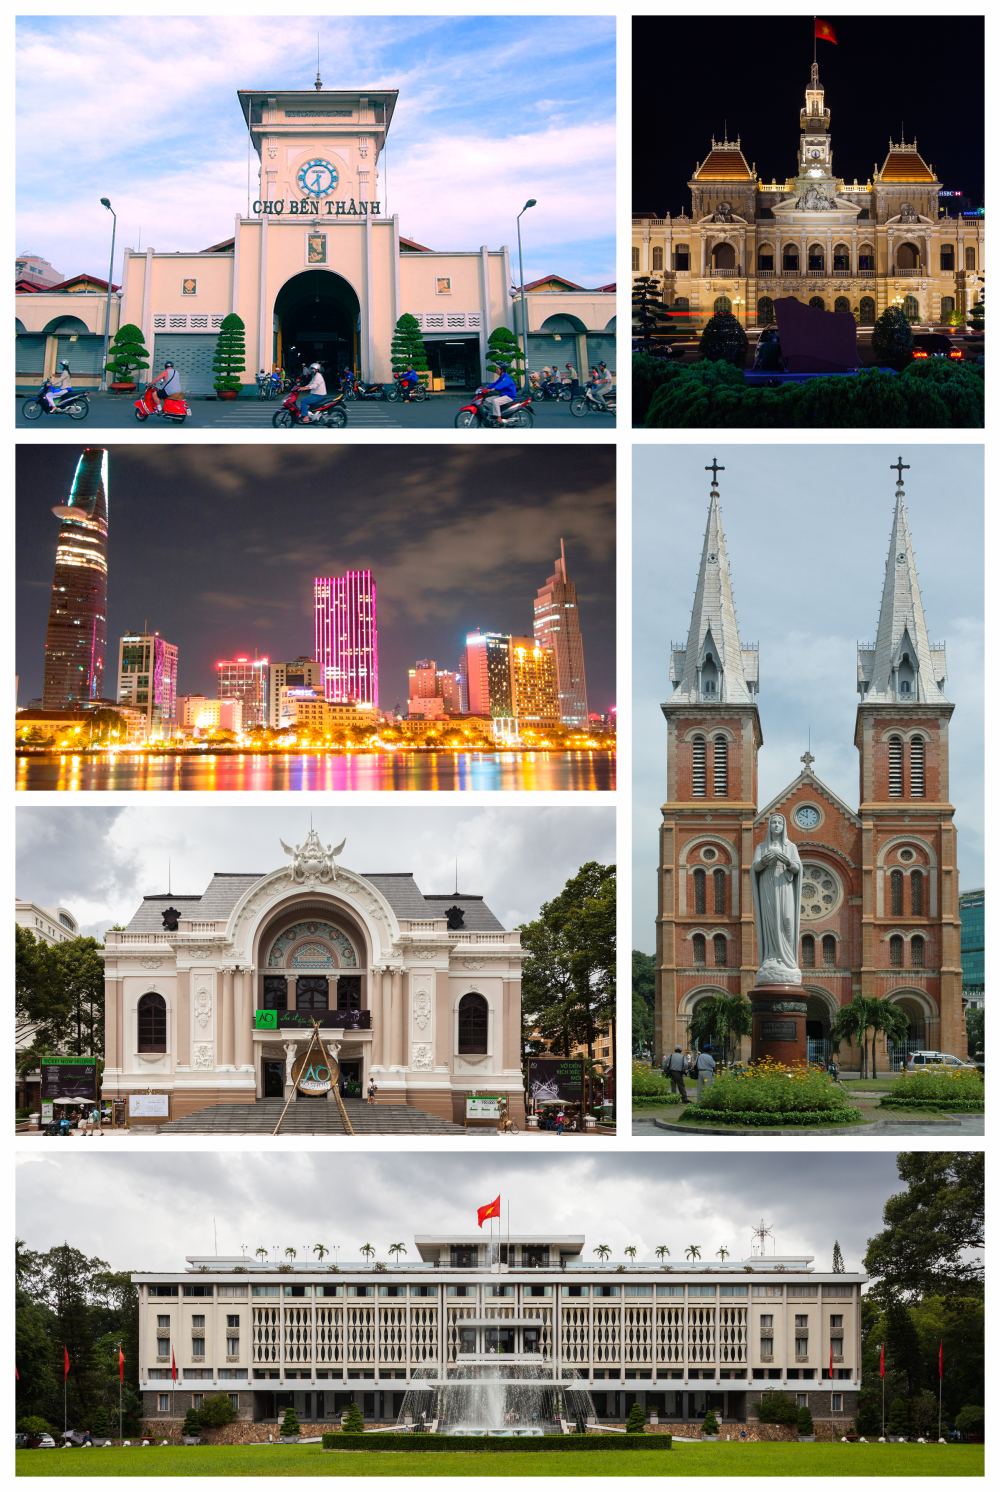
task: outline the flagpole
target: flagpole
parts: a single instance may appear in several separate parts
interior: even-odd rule
[[[885,1437],[885,1385],[884,1362],[884,1339],[881,1345],[883,1357],[882,1386],[882,1436]]]
[[[939,1434],[938,1439],[941,1440],[942,1402],[943,1370],[943,1338],[939,1346]]]

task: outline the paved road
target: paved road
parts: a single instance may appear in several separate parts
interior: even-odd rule
[[[985,1135],[985,1116],[981,1114],[954,1115],[955,1122],[916,1121],[911,1123],[886,1123],[876,1130],[867,1129],[859,1131],[845,1126],[838,1129],[837,1134],[847,1138],[879,1138],[889,1135],[904,1136],[935,1135],[966,1136]],[[674,1132],[658,1128],[650,1117],[632,1116],[632,1137],[655,1138],[663,1141],[679,1138]],[[732,1139],[765,1138],[769,1132],[763,1129],[755,1129],[752,1134],[733,1135]],[[772,1133],[774,1139],[789,1138],[786,1131]],[[808,1136],[811,1131],[801,1130],[793,1137]],[[708,1137],[699,1133],[691,1138],[703,1139]],[[725,1131],[719,1131],[719,1138],[727,1138]]]
[[[175,432],[180,428],[210,429],[219,431],[272,430],[272,417],[279,404],[247,398],[228,403],[200,398],[191,402],[192,415],[182,428],[153,419],[141,427],[135,420],[131,398],[92,394],[89,418],[77,423],[63,417],[46,417],[34,422],[25,420],[21,411],[22,399],[15,400],[18,429],[75,429],[84,437],[86,431],[101,428]],[[467,400],[466,396],[439,395],[418,404],[408,405],[373,401],[348,403],[348,430],[377,431],[454,428],[455,415]],[[571,414],[568,404],[558,400],[532,404],[536,431],[613,431],[615,422],[612,416],[589,415],[579,419]],[[340,432],[296,428],[286,431],[273,431],[276,439],[305,440],[319,434],[323,440],[335,439]]]

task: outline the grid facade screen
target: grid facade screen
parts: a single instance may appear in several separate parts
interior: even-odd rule
[[[378,656],[376,587],[372,571],[356,571],[337,577],[315,578],[315,655],[322,665],[325,698],[330,702],[356,702],[378,710]]]

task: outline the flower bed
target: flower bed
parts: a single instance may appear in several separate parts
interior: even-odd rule
[[[769,1057],[752,1064],[745,1072],[736,1073],[728,1071],[717,1075],[713,1084],[707,1088],[690,1116],[692,1120],[699,1115],[729,1119],[756,1113],[775,1116],[771,1122],[790,1122],[788,1116],[800,1113],[821,1114],[832,1122],[857,1122],[853,1117],[837,1117],[855,1114],[843,1089],[832,1083],[824,1068],[806,1065],[788,1068]]]
[[[669,1082],[659,1072],[633,1061],[632,1070],[632,1086],[633,1104],[661,1104],[670,1098],[672,1090]]]
[[[881,1099],[879,1107],[895,1108],[936,1109],[961,1112],[976,1112],[984,1110],[984,1083],[978,1072],[965,1070],[935,1069],[931,1068],[902,1076],[895,1081],[892,1092]]]
[[[699,1107],[687,1110],[677,1121],[682,1124],[709,1124],[735,1128],[755,1128],[851,1125],[863,1122],[863,1117],[857,1109],[851,1107],[841,1110],[812,1111],[808,1110],[776,1111],[715,1111],[711,1113],[699,1113]]]
[[[583,1436],[451,1436],[444,1434],[374,1434],[354,1435],[335,1432],[322,1435],[322,1449],[328,1451],[442,1452],[447,1451],[494,1453],[529,1453],[543,1451],[603,1452],[624,1450],[659,1451],[672,1448],[672,1437],[669,1433],[646,1436],[590,1433]]]

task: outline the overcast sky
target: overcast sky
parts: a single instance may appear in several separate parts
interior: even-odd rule
[[[867,1240],[881,1230],[884,1203],[901,1190],[893,1152],[858,1153],[733,1151],[696,1154],[593,1154],[577,1150],[554,1157],[500,1158],[495,1137],[484,1147],[422,1151],[418,1158],[370,1150],[352,1155],[296,1151],[290,1146],[255,1154],[186,1153],[155,1141],[127,1141],[143,1151],[121,1155],[117,1141],[18,1152],[18,1233],[32,1249],[45,1250],[64,1241],[118,1269],[179,1270],[186,1254],[214,1251],[213,1218],[221,1256],[293,1246],[305,1257],[315,1244],[340,1247],[340,1263],[360,1260],[359,1245],[369,1241],[384,1260],[390,1243],[403,1242],[414,1260],[413,1234],[476,1233],[476,1209],[500,1195],[504,1228],[509,1200],[511,1233],[585,1234],[585,1259],[593,1263],[593,1246],[606,1242],[619,1263],[626,1245],[635,1245],[639,1261],[651,1261],[662,1243],[681,1264],[688,1244],[699,1246],[705,1264],[724,1245],[733,1258],[750,1258],[751,1230],[762,1219],[773,1231],[777,1254],[811,1253],[819,1269],[830,1269],[834,1241],[839,1240],[848,1272],[860,1271]]]
[[[380,707],[406,706],[409,670],[419,658],[433,658],[441,669],[457,669],[467,633],[476,629],[532,635],[535,594],[553,572],[563,537],[569,576],[577,584],[590,710],[603,713],[615,702],[615,448],[560,445],[478,450],[447,445],[318,447],[150,445],[109,446],[108,645],[104,693],[115,697],[119,638],[145,624],[178,646],[178,691],[216,697],[218,659],[257,653],[276,662],[314,653],[314,578],[370,567],[377,583]],[[18,447],[17,648],[21,703],[41,695],[46,628],[59,526],[50,509],[68,493],[81,448],[73,444]]]
[[[107,277],[112,221],[98,199],[107,195],[119,217],[114,279],[120,282],[123,247],[149,246],[159,251],[198,251],[233,235],[234,216],[247,211],[247,139],[237,88],[313,88],[318,34],[323,83],[328,88],[397,88],[400,93],[379,172],[383,214],[399,213],[401,233],[434,250],[516,249],[516,216],[529,196],[538,202],[522,222],[525,280],[556,272],[590,288],[615,279],[615,21],[612,16],[400,15],[177,16],[158,11],[122,16],[36,16],[19,18],[17,38],[18,252],[39,253],[67,277],[85,271]]]
[[[634,567],[633,596],[634,763],[633,786],[634,947],[650,953],[655,949],[657,834],[666,793],[666,726],[659,704],[671,695],[669,645],[686,643],[708,512],[710,476],[703,468],[718,456],[722,514],[742,642],[759,642],[761,747],[758,804],[761,808],[799,775],[810,734],[814,773],[853,809],[859,801],[859,766],[854,740],[857,644],[875,639],[894,507],[896,446],[842,444],[638,446],[634,449],[633,508]],[[950,728],[950,792],[956,811],[958,862],[963,890],[984,885],[983,795],[983,448],[979,445],[905,445],[906,498],[930,641],[947,643],[946,697],[956,705]]]
[[[167,891],[168,861],[173,892],[200,895],[215,871],[267,873],[288,863],[278,839],[294,845],[307,836],[311,810],[297,807],[227,808],[191,806],[181,802],[168,809],[101,807],[18,808],[17,813],[17,896],[44,906],[65,905],[81,923],[84,935],[100,935],[115,923],[127,924],[144,896]],[[313,824],[325,844],[348,840],[339,862],[358,873],[411,871],[423,893],[453,891],[457,855],[459,891],[481,895],[507,929],[536,917],[541,904],[558,894],[567,880],[586,862],[615,863],[615,817],[613,808],[432,808],[394,806],[386,808],[311,808]]]

